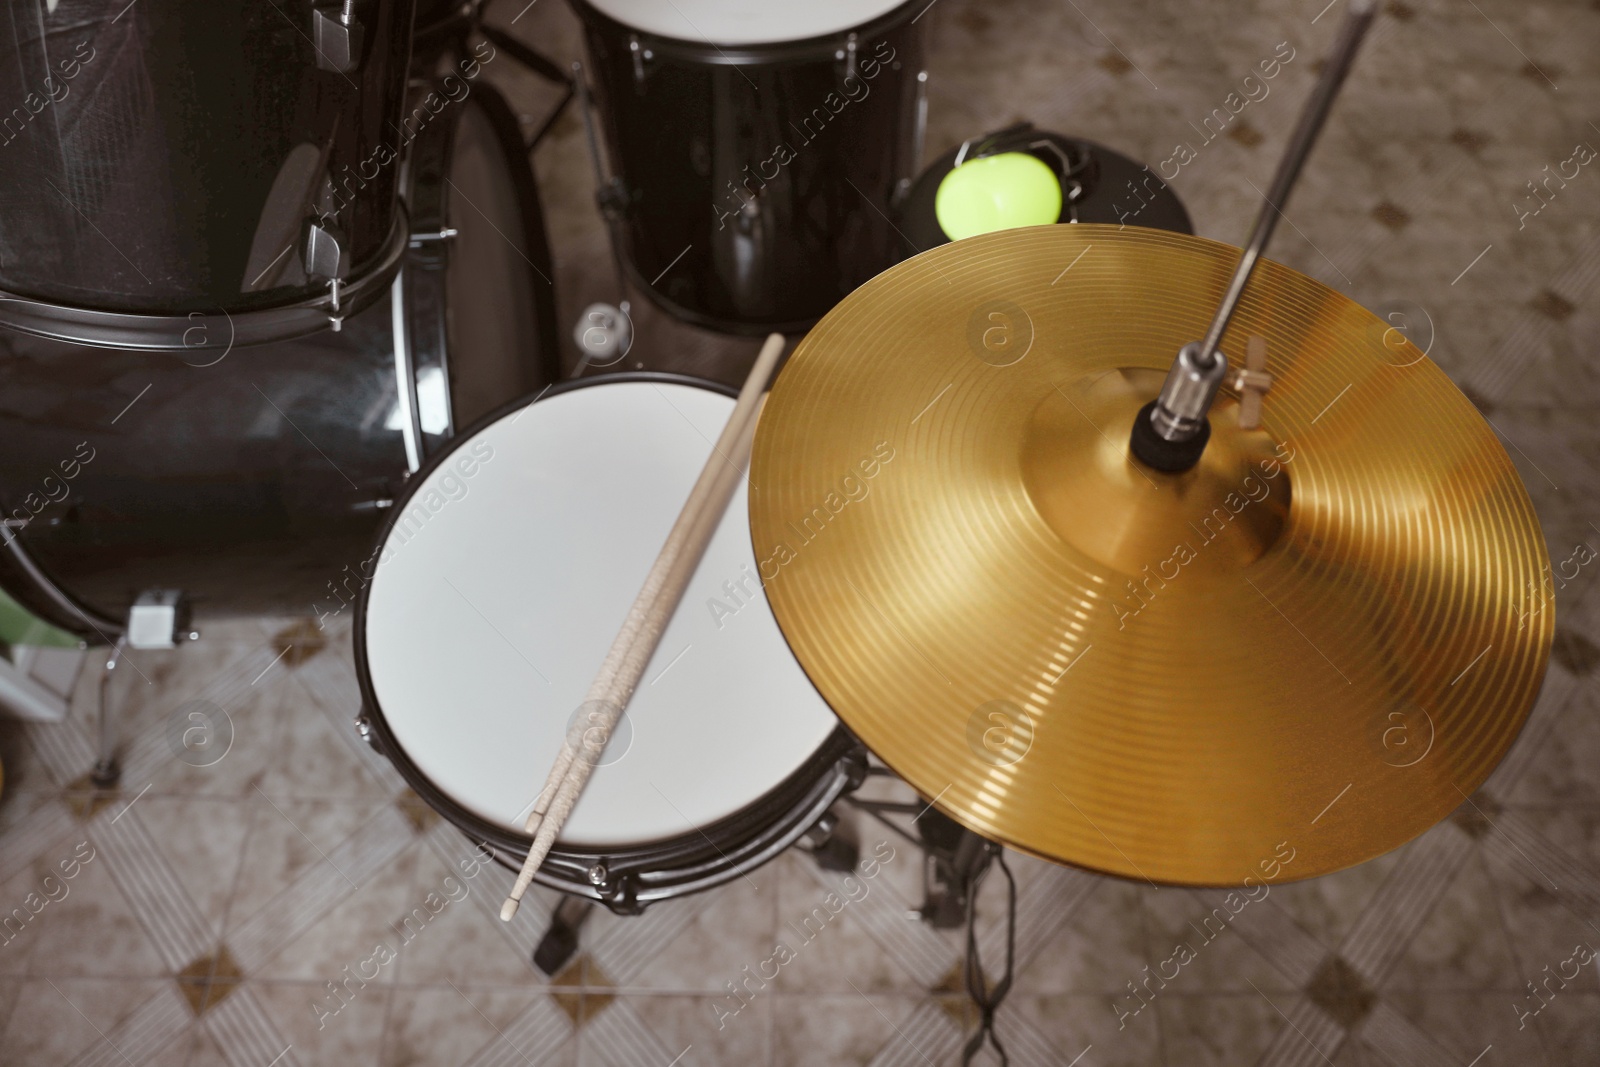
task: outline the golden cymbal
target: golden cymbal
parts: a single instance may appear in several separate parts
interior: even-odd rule
[[[1261,262],[1221,345],[1237,366],[1249,335],[1265,337],[1271,377],[1259,431],[1239,429],[1237,397],[1225,390],[1211,412],[1212,440],[1196,470],[1168,476],[1134,464],[1127,449],[1134,412],[1155,395],[1179,346],[1203,336],[1240,252],[1201,238],[1116,226],[1056,225],[984,235],[931,250],[867,282],[810,331],[777,379],[758,427],[751,468],[750,527],[768,598],[793,651],[825,699],[864,743],[938,808],[979,834],[1049,859],[1152,882],[1218,885],[1303,878],[1345,868],[1398,846],[1460,807],[1503,757],[1527,716],[1544,676],[1553,630],[1545,546],[1526,491],[1491,429],[1445,375],[1397,331],[1339,293],[1274,262]]]

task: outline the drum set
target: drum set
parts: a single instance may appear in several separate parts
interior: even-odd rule
[[[841,872],[858,860],[842,806],[880,818],[927,853],[925,920],[971,930],[977,886],[1006,844],[1060,863],[1173,884],[1233,884],[1295,826],[1299,878],[1361,862],[1422,832],[1490,773],[1528,712],[1548,658],[1552,621],[1506,628],[1545,558],[1527,498],[1492,434],[1443,376],[1351,302],[1259,256],[1375,12],[1355,2],[1244,252],[1194,237],[1183,203],[1145,166],[1105,146],[1020,124],[971,138],[919,170],[928,105],[921,0],[750,7],[725,0],[573,0],[589,60],[567,71],[483,18],[488,3],[302,2],[198,13],[147,0],[112,19],[11,30],[14,78],[66,81],[47,61],[81,37],[89,46],[66,92],[0,158],[0,502],[5,510],[0,589],[52,625],[114,649],[172,646],[208,615],[353,611],[361,732],[430,806],[512,868],[530,854],[539,773],[581,741],[588,780],[533,878],[565,895],[535,961],[555,973],[594,904],[623,913],[729,882],[797,844]],[[717,455],[712,443],[740,411],[726,386],[673,373],[584,373],[617,338],[634,289],[682,323],[731,334],[803,333],[758,419],[749,474],[696,536],[697,558],[614,727],[590,738],[581,726],[606,649]],[[603,330],[579,322],[577,375],[564,378],[544,220],[529,157],[570,99],[582,108],[620,291]],[[564,90],[531,139],[486,73],[503,54]],[[1308,839],[1299,816],[1359,780],[1342,827]],[[1430,761],[1388,760],[1394,721],[1428,719]],[[1010,975],[989,986],[973,952],[966,976],[987,1040]],[[925,799],[899,805],[856,795],[891,767]],[[1329,377],[1373,385],[1318,428]],[[116,782],[115,717],[103,706],[99,783]],[[1452,655],[1488,645],[1459,689]]]

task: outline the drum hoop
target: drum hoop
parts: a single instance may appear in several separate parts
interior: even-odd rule
[[[502,94],[488,81],[479,81],[447,122],[430,126],[417,138],[414,156],[407,160],[407,186],[405,202],[414,234],[438,235],[450,227],[447,188],[443,175],[448,175],[454,156],[457,129],[465,109],[476,101],[509,164],[509,175],[524,222],[521,235],[536,272],[550,279],[554,273],[537,185],[516,115]],[[405,258],[408,315],[414,302],[410,297],[411,287],[437,287],[439,306],[446,306],[447,274],[452,252],[450,241],[414,240]],[[553,285],[536,278],[529,295],[538,336],[533,341],[542,363],[540,371],[545,380],[555,380],[560,375],[560,344],[556,329],[557,317]],[[437,162],[439,179],[419,175],[419,162]],[[410,336],[414,352],[422,349],[414,322]],[[441,352],[440,364],[449,373],[448,352]],[[438,79],[425,78],[423,84],[437,84]]]
[[[622,912],[637,911],[644,903],[721,884],[794,842],[812,823],[796,824],[796,816],[816,807],[818,817],[836,797],[859,781],[865,766],[864,750],[841,723],[802,765],[754,802],[695,831],[634,846],[556,846],[535,877],[542,885],[595,898]],[[367,658],[366,627],[372,581],[358,593],[352,633],[355,669],[362,700],[362,718],[377,739],[379,750],[423,800],[471,839],[518,858],[525,856],[533,837],[509,830],[470,811],[433,783],[397,742],[377,698]],[[455,456],[458,449],[491,425],[544,399],[599,385],[641,382],[692,386],[734,397],[738,391],[722,383],[675,372],[635,371],[568,380],[552,385],[531,399],[520,398],[484,415],[424,462],[392,504],[375,537],[369,560],[379,557],[397,521],[433,471]],[[592,886],[586,873],[597,863],[604,863],[611,875],[602,887]],[[773,811],[790,814],[789,819],[771,819]]]
[[[88,346],[141,351],[201,352],[291,340],[319,332],[365,309],[387,292],[409,247],[410,227],[403,203],[397,201],[393,226],[378,257],[340,286],[337,311],[331,291],[284,304],[231,311],[223,308],[156,314],[109,311],[68,304],[58,304],[0,290],[0,326],[53,340]],[[203,341],[192,345],[179,340],[198,330]]]
[[[827,34],[807,38],[758,44],[722,45],[661,35],[629,25],[599,10],[588,0],[568,0],[574,11],[589,28],[611,32],[622,37],[636,36],[641,44],[660,56],[703,65],[743,67],[792,64],[805,61],[833,60],[842,43],[852,34],[863,40],[871,40],[911,22],[928,5],[910,0],[867,22]]]

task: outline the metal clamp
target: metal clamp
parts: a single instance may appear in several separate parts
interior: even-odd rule
[[[349,74],[359,67],[364,44],[364,28],[356,18],[356,0],[344,0],[338,4],[315,7],[312,13],[312,39],[319,69],[340,74]]]

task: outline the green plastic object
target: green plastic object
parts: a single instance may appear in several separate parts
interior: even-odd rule
[[[81,644],[80,639],[38,619],[0,589],[0,647],[8,648],[19,645],[76,648]]]
[[[935,199],[935,216],[946,235],[955,240],[1014,227],[1053,224],[1059,220],[1062,206],[1062,189],[1053,171],[1044,162],[1025,152],[1007,152],[969,161],[949,172],[940,183]]]

